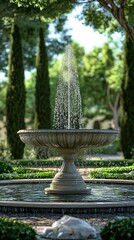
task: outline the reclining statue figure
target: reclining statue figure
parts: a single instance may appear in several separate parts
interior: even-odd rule
[[[59,220],[53,223],[51,227],[47,227],[45,228],[41,237],[51,239],[67,239],[69,240],[74,239],[74,240],[78,239],[82,240],[83,239],[96,239],[96,231],[94,227],[93,227],[88,223],[80,219],[65,215]]]

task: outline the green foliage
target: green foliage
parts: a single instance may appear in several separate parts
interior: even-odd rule
[[[26,91],[26,112],[25,114],[27,119],[29,119],[29,121],[25,124],[29,125],[27,124],[33,124],[34,115],[35,101],[35,75],[33,72],[28,80],[27,79],[25,83]]]
[[[93,171],[103,172],[106,173],[104,172],[109,173],[127,173],[134,170],[134,166],[127,166],[123,167],[124,166],[120,167],[113,167],[100,169],[92,170]]]
[[[11,155],[9,147],[7,144],[8,143],[4,140],[0,140],[0,160],[6,160],[11,159]]]
[[[134,171],[134,166],[130,166],[126,167],[116,167],[106,168],[91,170],[89,176],[90,178],[105,179],[123,179],[134,180],[134,174],[128,174],[132,171]]]
[[[119,51],[119,45],[114,42],[112,46],[110,46],[110,42],[106,42],[101,48],[99,47],[95,47],[90,53],[85,55],[84,58],[84,73],[83,71],[84,77],[83,75],[84,81],[84,86],[86,85],[85,91],[84,89],[83,89],[85,93],[84,100],[84,116],[93,116],[97,114],[104,115],[105,115],[107,119],[108,117],[112,118],[112,114],[111,110],[109,106],[109,102],[114,103],[116,96],[120,89],[121,85],[122,68],[120,67],[122,66],[121,51]],[[110,94],[108,94],[108,89],[110,92]],[[105,113],[104,111],[105,108]]]
[[[47,51],[46,46],[44,40],[44,32],[43,28],[40,28],[39,35],[39,44],[38,48],[37,65],[36,87],[35,96],[35,124],[35,128],[42,129],[44,128],[49,129],[51,125],[51,118],[50,113],[51,115],[50,102],[50,87],[49,82],[48,63]]]
[[[84,20],[86,25],[89,25],[101,33],[106,32],[106,31],[109,32],[114,33],[112,32],[117,31],[121,30],[121,29],[118,24],[117,20],[113,18],[112,14],[108,11],[98,2],[101,2],[96,0],[94,1],[93,1],[89,4],[84,4],[83,6],[82,17],[79,18],[84,18]]]
[[[134,164],[134,160],[80,160],[80,159],[75,162],[75,164],[79,167],[105,167],[122,166],[132,166],[130,165]],[[62,162],[62,160],[52,160],[48,159],[42,160],[44,159],[34,160],[21,160],[17,159],[19,160],[13,160],[9,161],[10,164],[14,166],[31,167],[57,167],[61,166]]]
[[[87,154],[90,155],[98,154],[98,156],[101,154],[106,154],[111,155],[109,154],[113,155],[119,153],[117,152],[121,152],[120,139],[116,139],[115,141],[108,145],[104,146],[91,149],[87,150],[88,151]]]
[[[83,10],[81,18],[85,20],[85,24],[91,26],[96,30],[102,33],[103,32],[107,32],[112,33],[116,31],[122,31],[122,27],[125,30],[130,37],[134,41],[133,37],[134,29],[134,19],[133,14],[131,14],[131,20],[129,16],[130,12],[133,13],[133,11],[134,1],[132,0],[123,1],[115,0],[110,1],[94,0],[96,1],[86,2],[83,6]]]
[[[10,173],[13,172],[13,167],[9,164],[3,161],[0,161],[0,174],[6,173]]]
[[[6,174],[7,173],[0,174],[0,180],[5,180],[20,179],[36,179],[49,178],[53,178],[56,172],[54,171],[31,171],[30,173],[30,170],[22,170],[20,171],[24,173],[19,173],[15,172],[11,174],[12,173],[8,174],[10,173]],[[23,172],[28,172],[26,173]]]
[[[14,166],[30,167],[41,167],[54,166],[52,167],[57,166],[61,166],[62,162],[62,160],[50,160],[44,159],[46,160],[41,159],[37,160],[18,160],[20,159],[16,160],[8,161]]]
[[[27,0],[9,0],[10,3],[12,3],[12,6],[18,6],[18,8],[22,9],[24,13],[25,12],[28,16],[28,14],[32,15],[36,14],[41,15],[43,20],[45,21],[49,20],[49,21],[56,18],[56,17],[60,17],[63,14],[71,11],[73,6],[72,1],[65,1],[65,2],[61,0],[50,0],[52,1],[44,0],[40,1],[30,0],[31,1]]]
[[[108,222],[101,231],[100,235],[101,235],[102,240],[133,240],[134,236],[134,218],[126,218],[122,219],[116,219]]]
[[[11,219],[4,218],[0,218],[0,239],[2,240],[6,240],[36,240],[36,233],[34,229],[30,226],[21,222]]]
[[[134,45],[128,37],[126,36],[125,46],[124,49],[125,53],[124,60],[124,75],[122,83],[122,92],[121,111],[122,109],[121,116],[121,140],[122,150],[125,158],[129,158],[129,159],[133,158],[134,144],[134,106],[134,94],[133,96],[134,83],[133,78],[134,80],[134,73],[133,69],[134,63],[134,57],[133,59],[134,53]]]
[[[21,167],[13,167],[13,171],[18,174],[32,173],[43,172],[45,171],[42,170],[35,169],[29,168],[27,168],[23,167],[25,168]]]
[[[20,140],[18,134],[17,136],[17,131],[25,128],[24,120],[25,112],[25,96],[24,77],[23,62],[22,58],[22,54],[21,39],[19,27],[15,24],[13,24],[11,34],[11,45],[10,49],[9,70],[9,79],[7,92],[6,101],[6,121],[7,135],[7,139],[10,149],[12,158],[22,158],[24,149],[24,145]]]
[[[8,28],[1,28],[0,26],[0,60],[1,58],[0,63],[0,71],[4,71],[2,72],[7,73],[7,67],[8,57],[8,53],[7,49],[9,48],[9,30],[6,29]]]
[[[134,164],[134,160],[88,160],[82,161],[84,160],[78,160],[77,162],[76,160],[76,164],[77,166],[86,167],[97,167],[95,168],[103,167],[101,168],[106,167],[112,167],[127,166],[132,166],[130,165]]]
[[[0,103],[0,120],[3,120],[3,116],[5,116],[6,111],[5,106],[6,96],[7,86],[7,82],[6,81],[2,81],[1,83],[0,81],[0,100],[1,98]]]

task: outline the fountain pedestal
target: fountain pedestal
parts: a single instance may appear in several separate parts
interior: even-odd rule
[[[46,188],[45,191],[46,193],[57,194],[84,194],[91,191],[88,188],[87,190],[86,185],[82,177],[76,168],[74,162],[77,158],[78,150],[74,149],[66,148],[58,148],[57,150],[60,152],[63,157],[63,162],[62,166],[60,170],[55,176],[49,188]]]
[[[87,190],[83,179],[80,174],[75,167],[74,160],[77,160],[78,151],[84,148],[88,148],[102,146],[112,142],[117,136],[118,132],[114,130],[93,130],[87,129],[65,130],[46,130],[40,129],[38,130],[20,130],[18,133],[21,139],[24,143],[46,148],[53,148],[57,149],[63,157],[63,163],[60,172],[57,173],[52,182],[49,188],[46,188],[45,191],[46,193],[59,194],[83,194],[91,190]]]

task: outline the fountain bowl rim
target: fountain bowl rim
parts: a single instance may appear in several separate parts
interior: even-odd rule
[[[100,134],[98,133],[104,134],[102,133],[106,134],[104,133],[109,134],[119,134],[119,131],[118,130],[104,129],[21,129],[23,130],[19,130],[17,133],[17,134],[32,133],[95,133]]]

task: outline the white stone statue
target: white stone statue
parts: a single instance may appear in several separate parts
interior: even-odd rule
[[[78,239],[82,240],[83,239],[96,239],[96,231],[94,227],[93,227],[88,223],[78,218],[70,217],[72,216],[67,216],[65,215],[59,220],[53,223],[51,227],[47,227],[45,228],[41,237],[51,239],[67,239],[69,240],[74,239],[74,240]]]

